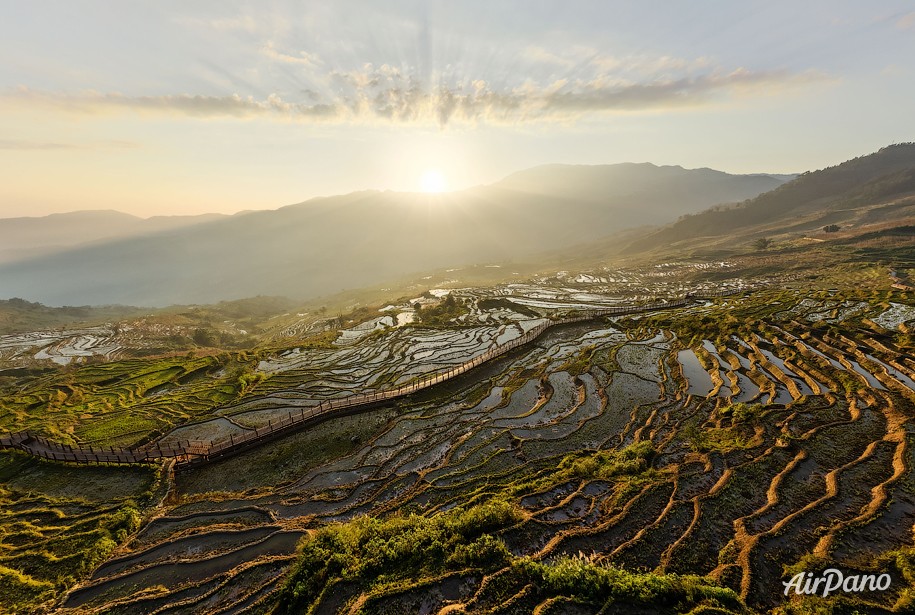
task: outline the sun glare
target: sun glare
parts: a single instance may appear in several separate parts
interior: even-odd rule
[[[447,183],[443,174],[438,169],[430,169],[423,174],[420,181],[421,191],[429,193],[440,193],[447,190]]]

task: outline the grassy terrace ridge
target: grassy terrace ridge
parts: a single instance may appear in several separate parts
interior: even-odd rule
[[[154,467],[137,466],[129,468],[75,467],[36,459],[16,451],[0,451],[0,594],[3,598],[0,612],[33,613],[45,612],[64,590],[89,573],[140,528],[143,515],[153,503],[163,496],[161,471]]]
[[[208,415],[217,408],[249,393],[259,380],[254,371],[257,359],[254,353],[222,353],[214,356],[184,356],[116,361],[102,364],[78,366],[26,380],[21,386],[8,386],[0,399],[0,427],[6,431],[34,430],[62,444],[85,447],[89,445],[123,447],[147,441],[182,423]]]

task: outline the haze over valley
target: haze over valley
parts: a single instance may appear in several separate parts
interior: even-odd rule
[[[116,212],[85,212],[34,219],[0,221],[10,243],[21,242],[19,251],[44,253],[0,265],[0,285],[7,294],[54,305],[92,305],[121,304],[151,306],[212,302],[262,295],[280,295],[308,299],[396,279],[430,269],[477,264],[523,262],[550,250],[562,249],[636,227],[655,225],[724,202],[741,201],[781,185],[782,180],[763,175],[735,176],[707,169],[689,170],[645,164],[595,166],[545,166],[513,174],[501,182],[454,193],[433,194],[368,191],[317,199],[277,209],[223,216],[150,219],[141,221]],[[65,236],[72,245],[61,247]],[[85,232],[86,243],[76,243]]]

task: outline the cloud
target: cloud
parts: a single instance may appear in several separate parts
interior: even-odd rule
[[[62,143],[33,141],[23,140],[14,140],[2,139],[0,142],[0,150],[28,151],[29,150],[58,150],[77,149],[77,145]]]
[[[571,53],[557,53],[537,45],[529,45],[521,51],[521,56],[527,60],[544,65],[552,65],[560,68],[569,69],[575,66],[581,59],[573,57]]]
[[[625,74],[597,72],[589,77],[555,79],[541,82],[530,78],[513,86],[494,87],[482,80],[459,79],[430,86],[409,71],[394,66],[365,64],[357,70],[323,72],[317,80],[321,87],[301,93],[302,100],[290,100],[274,93],[264,98],[237,95],[217,96],[184,94],[153,96],[131,96],[119,93],[88,92],[65,94],[20,88],[2,97],[35,106],[43,105],[75,113],[96,114],[120,111],[179,115],[203,118],[272,118],[302,122],[432,124],[442,127],[453,124],[552,122],[567,122],[595,114],[682,109],[712,104],[751,93],[755,95],[777,94],[789,88],[826,80],[822,74],[738,69],[726,72],[719,69],[697,70],[705,63],[693,63],[685,75],[673,77],[666,74],[681,66],[678,61],[659,57],[653,67],[664,74],[643,80]],[[286,56],[269,47],[272,52],[313,68],[319,60],[306,56]]]
[[[33,105],[42,105],[76,113],[97,114],[119,110],[182,115],[205,118],[210,117],[234,117],[241,118],[268,115],[285,115],[301,117],[316,117],[328,114],[331,110],[330,105],[316,104],[299,104],[282,101],[277,95],[271,95],[263,100],[256,100],[252,97],[242,97],[236,94],[228,96],[210,96],[185,94],[154,96],[129,96],[119,93],[102,93],[91,91],[74,94],[64,94],[41,91],[20,87],[11,95],[4,97]]]
[[[219,32],[243,32],[254,33],[259,31],[261,27],[256,19],[249,15],[240,15],[236,16],[213,19],[206,19],[191,17],[179,17],[174,20],[181,25],[211,30]]]
[[[248,15],[242,15],[240,16],[210,20],[208,23],[211,28],[220,31],[234,31],[241,30],[251,32],[257,31],[258,25],[255,19]]]
[[[72,150],[105,149],[111,148],[122,149],[133,149],[141,147],[135,142],[116,140],[106,140],[80,144],[26,140],[18,140],[0,139],[0,150],[15,151],[44,150]]]
[[[901,77],[907,73],[907,69],[897,64],[889,64],[880,70],[880,75],[885,77],[896,78]]]
[[[300,51],[298,56],[291,55],[278,51],[275,47],[272,41],[268,41],[266,45],[261,48],[261,53],[272,60],[283,63],[290,64],[295,64],[310,68],[319,66],[324,63],[317,54]]]
[[[915,28],[915,11],[908,13],[903,15],[898,18],[896,22],[896,28],[903,30],[907,30]]]

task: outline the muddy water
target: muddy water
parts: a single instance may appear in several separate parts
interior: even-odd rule
[[[702,345],[705,350],[714,358],[718,361],[719,365],[725,370],[730,370],[730,364],[723,360],[723,358],[719,355],[717,350],[713,343],[709,340],[703,340]]]
[[[773,404],[787,404],[794,400],[793,398],[788,390],[783,385],[777,385],[775,395],[770,395],[770,396],[766,403]]]
[[[849,359],[847,360],[852,366],[854,370],[863,376],[870,386],[879,390],[886,390],[886,388],[869,372],[860,366],[860,364],[853,360]]]
[[[864,369],[854,360],[848,359],[849,363],[856,372],[862,375],[873,388],[880,390],[887,390],[871,373]],[[806,343],[801,342],[807,348],[817,355],[826,359],[834,367],[840,370],[847,371],[847,368],[839,362]],[[866,355],[877,363],[881,363],[869,355]]]
[[[682,369],[683,374],[689,385],[687,393],[691,395],[704,396],[708,396],[714,387],[710,376],[701,365],[693,350],[688,349],[677,352],[677,357]]]
[[[719,370],[719,375],[723,383],[718,392],[718,397],[731,397],[733,394],[732,390],[728,384],[730,381],[727,374],[730,370],[730,364],[723,359],[718,353],[716,348],[710,340],[703,340],[702,345],[705,350],[714,358],[722,369]]]
[[[812,395],[813,391],[807,383],[795,373],[787,367],[784,361],[773,353],[764,349],[760,348],[760,352],[773,364],[777,366],[783,373],[794,381],[798,388],[801,395]]]
[[[746,370],[751,370],[751,363],[748,358],[739,353],[734,350],[729,349],[731,353],[736,357],[741,367]],[[734,341],[739,343],[742,347],[747,347],[745,343],[734,335],[730,338]]]
[[[759,387],[746,376],[740,373],[736,373],[740,393],[734,397],[734,402],[747,402],[759,395],[760,391]]]
[[[815,354],[825,359],[835,368],[843,371],[847,371],[845,367],[839,362],[823,353],[817,349],[806,343],[802,341],[800,342],[808,349]]]
[[[910,389],[915,391],[915,381],[914,381],[906,375],[898,370],[874,357],[873,355],[867,354],[866,356],[875,363],[883,367],[887,372],[891,376],[902,383]]]
[[[118,574],[126,570],[158,563],[170,559],[191,559],[207,552],[208,546],[218,544],[222,548],[239,548],[247,544],[260,541],[281,528],[274,525],[266,525],[248,529],[214,531],[179,538],[127,556],[110,560],[96,570],[92,576],[93,580]]]
[[[217,573],[228,570],[244,562],[252,560],[258,556],[275,555],[285,555],[294,553],[297,542],[306,533],[298,531],[284,532],[276,533],[262,541],[209,559],[194,561],[180,561],[161,564],[93,585],[78,589],[69,594],[65,607],[77,607],[103,596],[109,597],[113,594],[127,595],[140,589],[161,585],[173,587],[184,583],[201,581]]]

